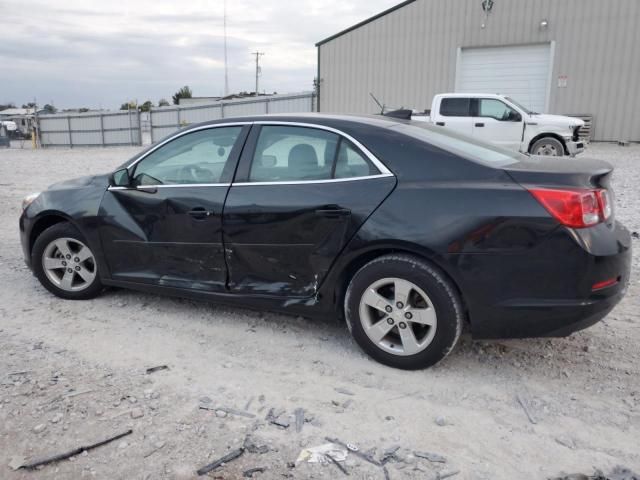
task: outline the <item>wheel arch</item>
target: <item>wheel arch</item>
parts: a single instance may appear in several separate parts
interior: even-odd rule
[[[29,234],[29,256],[32,253],[34,244],[39,236],[47,229],[59,223],[70,223],[77,227],[72,220],[72,219],[63,213],[58,211],[48,211],[40,214],[34,223]]]
[[[560,142],[564,150],[565,155],[570,155],[567,147],[566,142],[563,137],[555,133],[549,132],[545,132],[538,135],[531,140],[528,147],[528,153],[531,153],[532,149],[534,145],[537,141],[547,137],[554,138]]]
[[[465,314],[465,319],[469,317],[465,298],[460,283],[455,276],[436,253],[422,247],[408,243],[399,243],[397,244],[379,244],[360,251],[354,254],[335,272],[333,277],[335,280],[331,282],[334,285],[332,293],[332,299],[336,311],[342,319],[344,313],[342,307],[347,289],[351,280],[357,271],[365,265],[375,259],[388,254],[405,254],[413,256],[435,268],[446,278],[448,279],[458,295],[462,303]]]

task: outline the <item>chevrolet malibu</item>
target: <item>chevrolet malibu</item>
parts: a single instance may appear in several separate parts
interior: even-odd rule
[[[19,225],[25,260],[44,287],[59,297],[76,300],[94,298],[108,285],[315,317],[341,317],[359,346],[376,360],[394,367],[417,370],[437,363],[453,349],[466,323],[475,338],[503,338],[568,335],[601,320],[624,295],[630,274],[630,233],[614,219],[611,166],[601,161],[531,157],[501,149],[435,127],[379,117],[293,115],[228,119],[193,125],[148,148],[111,173],[62,182],[24,199]]]

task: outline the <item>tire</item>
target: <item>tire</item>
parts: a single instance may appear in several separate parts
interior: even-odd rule
[[[34,273],[42,285],[53,294],[64,299],[77,300],[84,300],[93,298],[99,295],[103,288],[94,254],[87,245],[86,241],[78,230],[71,224],[65,222],[53,225],[40,234],[35,241],[31,257],[32,266]]]
[[[564,145],[557,139],[553,137],[543,137],[534,143],[531,148],[530,153],[534,155],[551,156],[564,156],[565,152]]]
[[[391,254],[382,256],[366,264],[354,275],[346,291],[344,307],[347,326],[358,345],[373,358],[379,362],[392,367],[409,370],[421,369],[429,367],[444,359],[454,348],[461,334],[464,315],[461,300],[455,289],[445,275],[429,264],[413,256],[402,254]]]

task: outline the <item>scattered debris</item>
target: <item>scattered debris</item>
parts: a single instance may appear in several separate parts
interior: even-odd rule
[[[251,453],[264,454],[269,451],[269,446],[263,441],[251,435],[247,435],[244,441],[243,445],[244,449]]]
[[[264,467],[257,467],[255,468],[249,469],[244,471],[243,473],[243,477],[248,478],[252,478],[255,473],[262,473],[267,469]]]
[[[594,475],[588,475],[579,473],[571,474],[550,478],[549,480],[640,480],[640,475],[639,475],[624,467],[616,466],[610,474],[606,475],[600,470],[595,470]]]
[[[163,441],[159,441],[154,444],[154,448],[146,453],[145,455],[144,453],[144,458],[147,458],[163,448],[166,444],[167,443]]]
[[[132,410],[131,409],[130,415],[132,419],[136,419],[141,418],[144,416],[144,411],[143,409],[138,407]]]
[[[244,452],[244,448],[240,448],[233,451],[212,463],[203,467],[198,469],[196,473],[200,476],[205,474],[231,461],[236,459],[241,456]]]
[[[435,420],[436,425],[440,426],[442,427],[447,425],[447,421],[446,421],[445,417],[441,416],[437,416]]]
[[[166,365],[159,365],[161,366],[157,366],[149,368],[146,369],[146,373],[149,374],[164,370],[169,370],[169,367]]]
[[[415,451],[413,452],[416,457],[423,458],[431,462],[438,463],[446,463],[446,458],[438,454],[429,452],[419,451]]]
[[[198,408],[205,410],[210,410],[215,411],[217,416],[222,416],[217,414],[220,412],[224,412],[225,414],[229,414],[238,416],[242,416],[248,418],[255,418],[256,415],[246,411],[240,410],[234,408],[221,406],[217,407],[213,407],[206,405],[201,404]]]
[[[349,407],[353,402],[353,400],[351,399],[349,399],[344,402],[343,401],[342,405],[341,405],[343,409],[345,409]]]
[[[58,411],[50,420],[50,422],[56,424],[60,422],[64,417],[63,413],[59,412]]]
[[[349,473],[344,466],[339,463],[334,457],[329,454],[326,454],[326,457],[338,468],[346,475],[347,475],[348,477]]]
[[[561,436],[554,439],[557,443],[570,449],[575,449],[576,447],[575,441],[571,438],[566,436]]]
[[[461,472],[458,470],[453,470],[455,471],[447,472],[439,472],[437,475],[437,479],[440,480],[444,480],[444,479],[452,477],[459,474]]]
[[[636,231],[633,231],[631,235],[632,235],[632,237],[637,239],[640,238],[640,233]]]
[[[338,439],[327,437],[324,439],[334,444],[336,444],[350,451],[355,455],[364,460],[374,465],[379,467],[383,465],[383,464],[375,459],[372,455],[359,451],[359,448],[352,444],[346,443]],[[357,448],[354,450],[352,450],[353,447]],[[348,447],[351,446],[351,448]]]
[[[23,467],[24,463],[26,460],[24,456],[13,456],[10,461],[9,466],[14,471],[19,469]]]
[[[64,460],[82,453],[89,450],[102,446],[129,435],[134,431],[128,429],[127,431],[90,445],[80,447],[68,452],[32,462],[24,465],[20,468],[33,469],[40,466]]]
[[[333,442],[303,449],[300,453],[295,463],[305,462],[312,463],[326,463],[328,459],[327,456],[331,456],[334,461],[338,462],[346,460],[347,456],[347,450],[341,446]]]
[[[345,395],[352,396],[356,395],[355,394],[349,390],[345,389],[341,387],[337,387],[333,389],[338,393]]]
[[[304,409],[300,408],[298,408],[294,411],[295,419],[296,432],[299,433],[301,432],[305,419],[304,413]]]
[[[380,462],[382,465],[386,465],[390,460],[393,460],[398,461],[399,459],[396,454],[400,448],[400,445],[394,445],[394,446],[387,448],[383,453]]]
[[[347,443],[346,446],[347,449],[352,452],[358,452],[359,450],[359,448],[355,445],[351,443]]]
[[[93,389],[89,389],[87,390],[80,391],[74,392],[72,392],[66,395],[67,398],[71,398],[89,393],[93,393],[94,391]]]
[[[252,397],[250,397],[246,404],[244,408],[245,411],[248,411],[250,409],[251,405],[255,398],[253,395]]]
[[[38,433],[38,434],[43,432],[46,430],[47,426],[46,424],[39,424],[35,426],[34,427],[33,429],[34,433]]]
[[[537,424],[537,422],[530,411],[530,410],[526,401],[520,393],[516,394],[516,399],[523,409],[529,420],[532,424]]]
[[[385,480],[391,480],[389,472],[386,466],[383,466],[383,472]]]

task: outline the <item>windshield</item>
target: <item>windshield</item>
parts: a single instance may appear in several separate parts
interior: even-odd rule
[[[505,97],[506,101],[507,100],[527,113],[527,114],[532,115],[538,114],[538,112],[536,112],[532,111],[525,107],[521,104],[510,97]]]
[[[399,124],[392,127],[411,137],[421,140],[443,150],[447,151],[467,159],[493,167],[501,167],[517,163],[527,158],[523,154],[485,143],[464,135],[445,130],[440,127],[434,127],[428,124],[420,122],[408,124]]]

